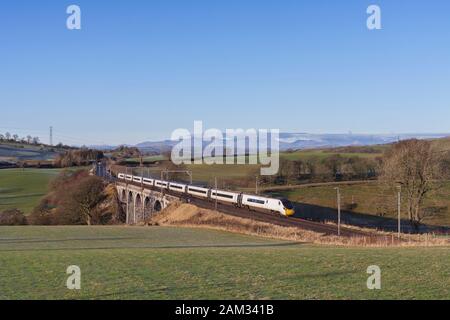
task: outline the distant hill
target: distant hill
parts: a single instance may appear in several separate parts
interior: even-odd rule
[[[369,146],[386,144],[408,139],[416,138],[419,139],[436,139],[450,136],[450,134],[402,134],[398,135],[390,134],[327,134],[318,134],[296,133],[280,133],[280,149],[283,150],[292,149],[296,150],[316,148],[329,148],[353,146]]]
[[[161,154],[165,152],[170,152],[173,146],[177,144],[179,142],[168,140],[163,140],[165,141],[149,142],[143,142],[136,145],[136,147],[140,150],[144,152],[151,153]]]
[[[325,148],[330,148],[354,146],[369,146],[386,144],[413,138],[422,139],[438,139],[450,136],[450,133],[424,134],[419,133],[405,134],[332,134],[285,133],[280,133],[279,142],[281,151],[292,150],[299,150]],[[171,150],[178,142],[169,140],[161,141],[149,141],[140,143],[134,146],[138,148],[143,152],[155,154],[160,154]],[[94,146],[98,149],[103,149],[98,146]],[[225,144],[225,140],[222,142]]]

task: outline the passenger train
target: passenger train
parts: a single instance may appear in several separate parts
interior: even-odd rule
[[[233,205],[242,208],[247,208],[248,210],[263,211],[274,213],[278,213],[285,216],[291,216],[295,214],[294,208],[291,202],[286,199],[278,199],[240,193],[196,186],[192,185],[166,181],[120,173],[116,176],[120,180],[137,183],[150,187],[159,188],[190,197],[214,201],[228,205]]]

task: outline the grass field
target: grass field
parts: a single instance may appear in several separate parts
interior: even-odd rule
[[[28,213],[38,204],[40,200],[47,192],[48,184],[52,178],[56,177],[61,170],[57,169],[4,169],[0,171],[0,211],[8,209],[16,208]]]
[[[204,164],[200,165],[187,165],[188,169],[192,171],[193,176],[196,181],[200,181],[208,183],[211,185],[214,185],[214,177],[217,177],[219,185],[221,185],[221,181],[226,180],[231,181],[237,181],[250,177],[255,177],[259,174],[260,166],[258,165],[209,165]]]
[[[363,158],[368,158],[370,159],[382,156],[382,148],[379,153],[352,152],[343,152],[328,150],[315,149],[313,150],[303,150],[292,152],[284,152],[280,154],[280,157],[289,160],[293,161],[298,160],[304,160],[317,159],[322,160],[334,156],[338,155],[344,158],[352,158],[356,157]]]
[[[153,156],[147,156],[142,158],[143,163],[148,162],[153,162],[165,160],[168,159],[163,155],[157,155]],[[140,158],[130,158],[126,159],[126,161],[127,164],[132,164],[139,165],[140,163]]]
[[[194,164],[186,165],[186,169],[192,172],[193,182],[207,184],[214,186],[214,178],[217,177],[219,186],[223,187],[224,180],[231,184],[225,187],[232,187],[239,184],[239,181],[243,179],[249,178],[253,180],[259,172],[260,166],[258,165],[222,165]],[[151,176],[159,178],[162,170],[166,168],[163,164],[162,166],[149,168]],[[147,175],[148,170],[142,170],[139,168],[134,168],[133,173],[139,176],[143,171],[143,175]],[[178,174],[178,179],[188,182],[189,180],[189,176],[185,174]],[[173,173],[169,173],[169,179],[173,179]]]
[[[0,299],[245,299],[450,299],[450,261],[449,248],[372,249],[323,247],[257,238],[216,231],[157,227],[0,227]],[[379,265],[382,273],[382,289],[377,291],[367,290],[366,283],[368,275],[366,271],[369,265]],[[65,286],[67,278],[66,269],[70,264],[81,267],[81,291],[70,291]]]

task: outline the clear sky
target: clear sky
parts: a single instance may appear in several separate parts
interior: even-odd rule
[[[308,0],[163,0],[105,1],[96,0],[44,1],[3,0],[0,4],[0,132],[8,131],[42,136],[42,141],[48,141],[48,126],[53,125],[56,139],[70,144],[131,143],[167,138],[175,128],[193,128],[193,120],[203,120],[206,128],[277,128],[285,132],[334,133],[365,133],[450,132],[450,0]],[[66,27],[66,8],[71,4],[80,5],[82,13],[82,30],[69,31]],[[366,26],[366,9],[371,4],[378,4],[382,11],[382,30],[369,31]]]

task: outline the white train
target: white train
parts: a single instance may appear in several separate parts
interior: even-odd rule
[[[242,208],[246,208],[249,210],[264,211],[274,213],[278,213],[285,216],[291,216],[295,214],[294,208],[291,202],[286,199],[278,199],[246,194],[196,186],[192,185],[153,179],[139,176],[134,176],[122,173],[119,173],[117,177],[120,180],[142,184],[146,186],[167,190],[187,196],[214,201],[224,204],[231,205]]]

